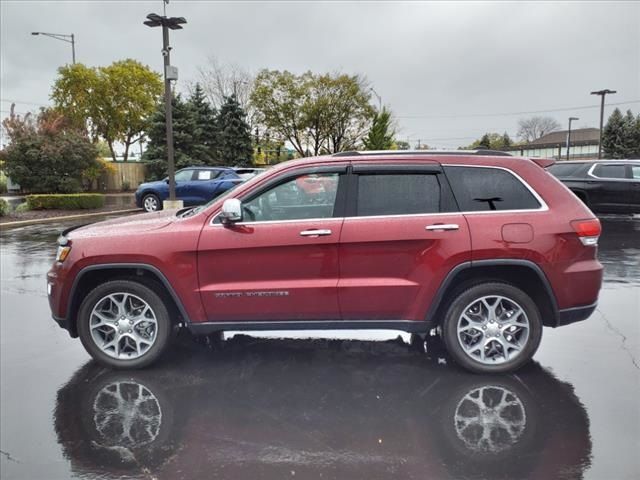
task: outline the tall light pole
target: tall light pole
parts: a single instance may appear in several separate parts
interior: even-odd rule
[[[36,36],[41,35],[46,36],[62,41],[66,42],[71,44],[72,48],[72,61],[74,65],[76,63],[75,48],[75,37],[73,33],[69,35],[64,34],[60,34],[41,32],[31,32],[32,35]]]
[[[608,94],[614,94],[618,92],[612,90],[606,89],[597,91],[592,91],[590,95],[597,95],[601,96],[600,124],[599,143],[598,154],[598,158],[601,159],[602,157],[602,146],[603,124],[604,112],[605,96]]]
[[[572,121],[576,120],[576,121],[580,119],[577,117],[569,117],[569,123],[567,136],[566,145],[566,159],[569,160],[570,143],[571,137],[571,127]]]
[[[143,23],[150,27],[162,26],[163,42],[162,54],[164,58],[164,93],[166,124],[167,158],[168,162],[169,192],[169,201],[165,203],[164,208],[181,208],[181,202],[177,202],[175,196],[175,169],[172,119],[172,103],[171,80],[177,80],[177,69],[171,66],[170,63],[169,29],[173,30],[182,29],[181,25],[187,23],[183,17],[171,17],[161,16],[152,12]]]
[[[370,87],[370,91],[377,97],[379,105],[379,112],[383,111],[382,110],[382,99],[380,95],[372,88],[374,87]]]

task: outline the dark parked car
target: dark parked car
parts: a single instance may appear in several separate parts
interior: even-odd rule
[[[183,326],[195,334],[215,334],[225,330],[380,329],[402,330],[420,335],[437,330],[455,361],[471,371],[491,373],[513,371],[529,361],[538,347],[544,326],[555,327],[586,319],[595,310],[602,279],[602,266],[596,258],[600,223],[593,213],[545,169],[549,160],[462,154],[447,155],[425,152],[356,152],[284,162],[203,207],[126,217],[68,230],[60,236],[57,259],[48,275],[49,300],[55,320],[77,337],[97,361],[115,368],[137,368],[153,363],[168,346],[172,334]]]
[[[221,167],[191,167],[179,170],[175,173],[176,189],[176,198],[183,201],[185,206],[201,205],[208,202],[245,180],[238,175],[234,169]],[[162,201],[168,199],[169,195],[168,178],[164,180],[144,183],[140,185],[135,193],[136,204],[139,208],[143,208],[150,213],[162,209]]]
[[[592,211],[600,213],[640,213],[640,160],[600,160],[596,161],[571,161],[559,162],[547,169],[560,180],[586,204]]]

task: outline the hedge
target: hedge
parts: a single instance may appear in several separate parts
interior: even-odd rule
[[[9,209],[9,205],[8,204],[4,199],[0,199],[0,217],[3,216],[4,216],[8,213]]]
[[[101,194],[40,194],[36,195],[28,195],[25,199],[30,210],[49,209],[71,210],[80,209],[95,209],[103,207],[105,202],[105,196]]]

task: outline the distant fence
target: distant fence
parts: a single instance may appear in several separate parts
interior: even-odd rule
[[[100,182],[99,189],[109,191],[135,190],[139,184],[145,181],[146,164],[137,162],[111,162],[108,164],[116,170],[102,175],[99,181]]]

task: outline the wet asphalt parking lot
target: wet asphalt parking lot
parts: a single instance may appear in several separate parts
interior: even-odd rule
[[[196,478],[263,479],[305,478],[346,479],[408,478],[427,479],[501,478],[508,479],[640,479],[640,218],[605,216],[598,255],[605,267],[605,281],[598,308],[589,320],[555,330],[546,328],[535,361],[514,375],[482,376],[467,374],[450,362],[435,343],[426,355],[400,341],[260,339],[240,335],[214,347],[184,339],[157,366],[143,371],[113,372],[92,363],[78,340],[73,340],[50,319],[44,276],[54,258],[56,237],[66,224],[31,226],[2,232],[1,260],[0,371],[1,376],[0,461],[1,479],[133,478],[188,479]]]

